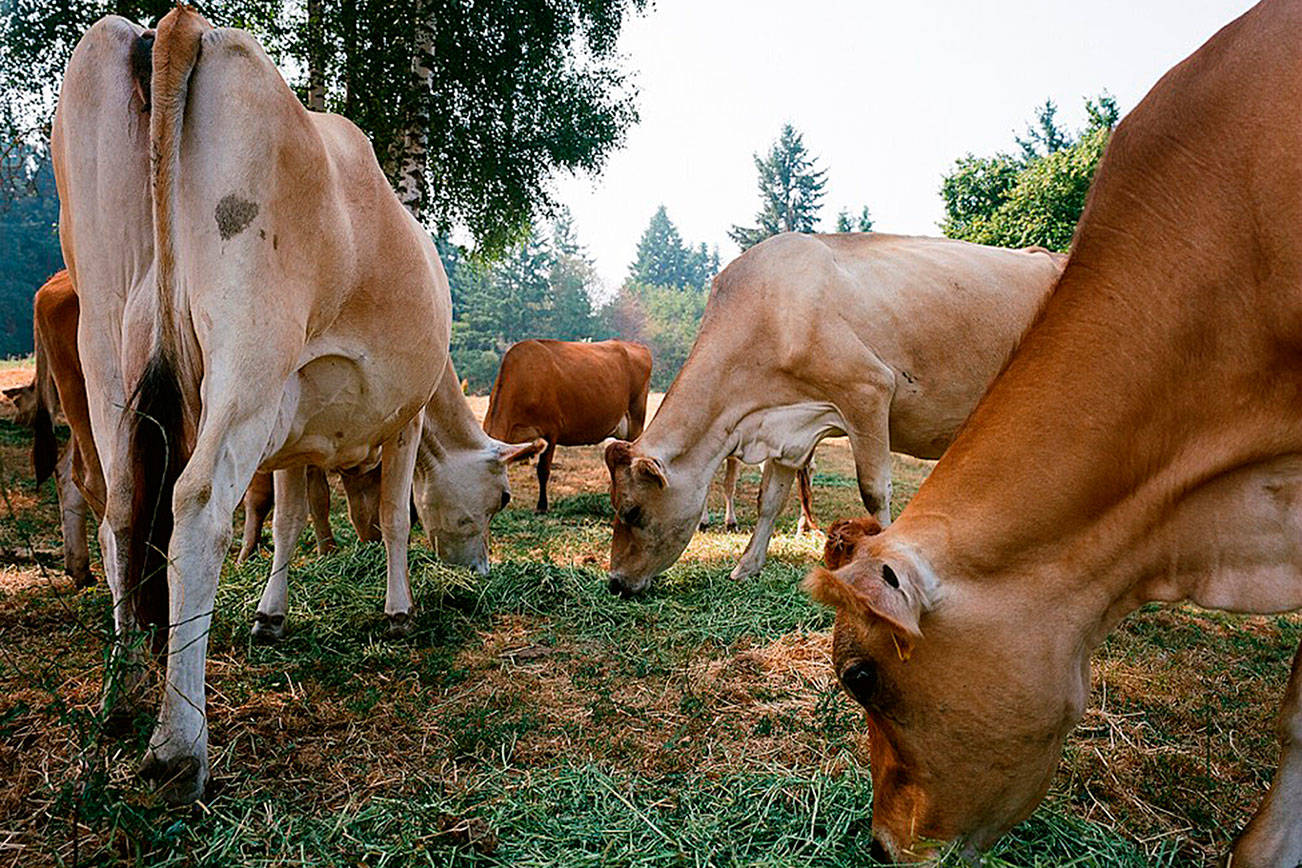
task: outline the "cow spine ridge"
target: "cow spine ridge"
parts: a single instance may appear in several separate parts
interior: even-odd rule
[[[172,497],[175,484],[185,465],[185,403],[178,370],[180,347],[175,314],[175,281],[174,208],[179,167],[182,123],[190,77],[198,57],[201,37],[208,24],[188,7],[180,6],[159,24],[152,52],[150,135],[155,244],[156,298],[154,348],[131,399],[129,450],[132,484],[125,581],[127,598],[138,626],[154,628],[152,643],[156,651],[165,647],[169,617],[167,554],[173,525]]]

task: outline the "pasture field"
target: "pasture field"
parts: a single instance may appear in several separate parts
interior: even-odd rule
[[[487,580],[436,563],[420,539],[413,542],[412,579],[418,605],[414,635],[396,642],[383,639],[383,550],[355,544],[336,498],[337,554],[319,558],[305,533],[291,576],[290,636],[278,647],[250,645],[247,631],[270,563],[269,551],[224,571],[208,656],[213,783],[203,804],[179,811],[161,807],[133,775],[151,723],[143,714],[125,736],[101,733],[96,711],[111,607],[103,585],[77,595],[59,574],[57,512],[52,486],[33,490],[26,434],[5,407],[0,422],[0,864],[267,865],[647,865],[868,865],[870,783],[861,711],[836,687],[828,663],[831,614],[807,599],[797,585],[821,552],[821,535],[796,538],[793,497],[760,578],[738,584],[727,577],[753,525],[757,469],[742,474],[741,533],[722,532],[719,484],[710,496],[717,528],[698,535],[682,560],[641,600],[619,601],[604,590],[611,513],[600,447],[559,450],[552,480],[553,512],[537,517],[532,466],[512,469],[513,504],[494,521],[494,566]],[[1295,617],[1237,619],[1187,608],[1151,609],[1130,617],[1095,654],[1092,702],[1068,746],[1047,802],[998,846],[991,865],[1187,865],[1209,862],[1246,820],[1268,784],[1276,759],[1273,719],[1302,623]],[[861,512],[845,442],[830,441],[819,450],[814,499],[820,521]],[[896,457],[895,509],[901,508],[929,470],[927,463]],[[0,369],[0,380],[22,382],[25,370]]]

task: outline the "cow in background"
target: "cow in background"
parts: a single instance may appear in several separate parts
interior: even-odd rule
[[[544,514],[548,510],[547,487],[555,447],[597,444],[608,437],[635,438],[643,431],[652,365],[651,352],[641,344],[619,340],[588,343],[530,339],[512,345],[504,355],[491,394],[483,429],[492,437],[509,443],[541,438],[547,442],[536,467],[539,486],[537,511]]]
[[[105,486],[92,436],[84,382],[77,348],[78,298],[66,269],[55,273],[36,293],[33,302],[35,378],[30,385],[4,391],[19,409],[15,421],[33,430],[33,468],[38,487],[51,475],[55,476],[62,531],[65,572],[79,589],[93,585],[87,539],[86,515],[89,508],[98,518],[104,514]],[[60,451],[54,429],[54,418],[61,410],[71,431],[67,444]]]
[[[612,593],[635,594],[678,559],[697,528],[711,477],[725,457],[763,465],[759,516],[752,537],[732,574],[737,580],[757,574],[764,565],[769,541],[794,478],[824,437],[846,435],[851,443],[861,500],[884,527],[890,522],[891,450],[925,458],[939,458],[1026,330],[1058,276],[1065,258],[1045,251],[995,248],[950,239],[898,236],[881,233],[814,235],[785,233],[751,247],[716,276],[697,340],[646,431],[634,442],[617,441],[606,448],[615,519],[608,580]]]

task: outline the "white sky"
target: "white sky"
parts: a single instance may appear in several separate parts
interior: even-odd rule
[[[740,0],[656,0],[653,10],[628,24],[620,46],[639,89],[640,121],[598,178],[562,177],[555,186],[609,289],[623,281],[640,234],[661,202],[688,242],[718,244],[724,264],[739,252],[725,234],[733,223],[750,224],[758,205],[752,153],[767,150],[787,120],[803,133],[806,145],[830,173],[822,216],[829,231],[840,208],[870,207],[878,231],[938,235],[940,179],[958,156],[1013,149],[1035,107],[1050,97],[1059,105],[1059,118],[1073,131],[1084,122],[1083,99],[1107,88],[1124,112],[1132,108],[1162,74],[1253,3],[1249,0]]]

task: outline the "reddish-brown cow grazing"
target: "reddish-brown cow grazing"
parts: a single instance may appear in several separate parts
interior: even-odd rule
[[[872,831],[884,861],[932,859],[945,841],[973,856],[1034,810],[1052,781],[1063,740],[1083,714],[1090,692],[1090,653],[1125,615],[1148,601],[1183,602],[1234,613],[1281,613],[1302,607],[1302,164],[1302,123],[1302,0],[1266,0],[1229,25],[1162,79],[1116,130],[1098,172],[1066,269],[1036,323],[908,507],[887,530],[858,544],[851,563],[809,576],[814,596],[837,607],[832,660],[841,683],[868,712],[873,787]],[[1232,849],[1233,868],[1292,868],[1302,862],[1302,657],[1298,652],[1278,717],[1281,758],[1268,795]]]
[[[86,512],[88,507],[100,518],[104,512],[105,484],[91,434],[84,381],[77,348],[78,299],[66,269],[58,271],[37,292],[33,301],[36,378],[30,386],[4,390],[19,408],[18,422],[33,428],[33,463],[38,486],[53,473],[59,500],[64,548],[65,570],[79,588],[92,584],[86,533]],[[60,454],[53,426],[54,416],[61,408],[72,435]]]
[[[652,364],[650,351],[640,344],[617,340],[587,343],[552,340],[525,340],[511,346],[504,355],[491,395],[483,429],[493,438],[513,443],[541,437],[547,444],[538,461],[537,473],[539,484],[538,512],[548,511],[546,488],[555,447],[597,444],[608,437],[635,439],[643,430]]]

